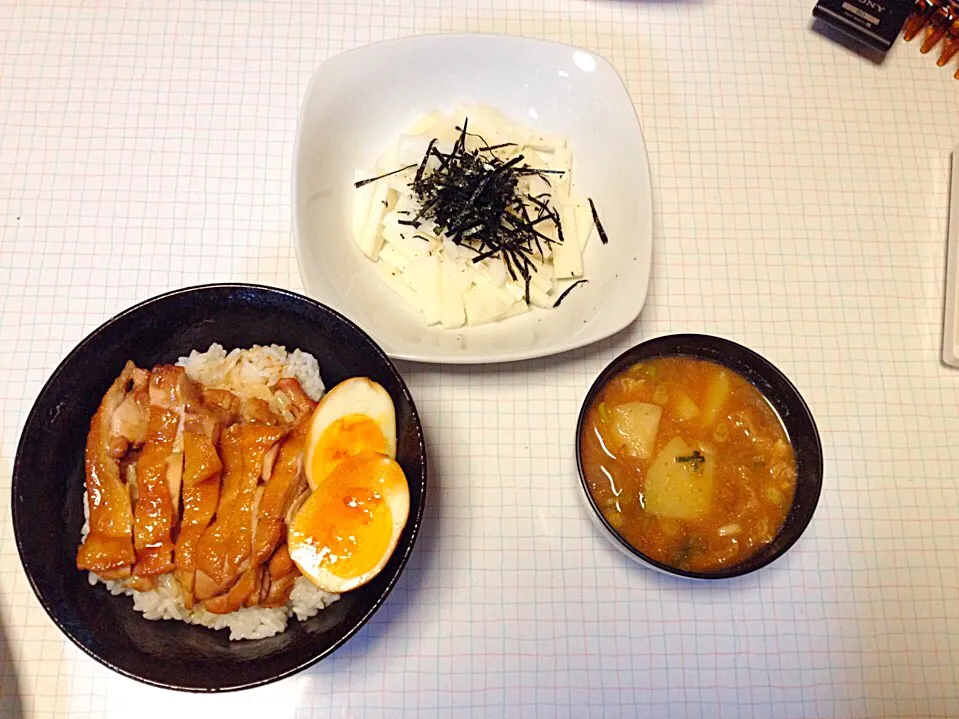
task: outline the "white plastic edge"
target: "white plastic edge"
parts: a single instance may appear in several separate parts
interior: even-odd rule
[[[959,144],[952,151],[950,201],[948,228],[948,243],[946,267],[946,298],[944,316],[943,345],[942,356],[944,363],[955,367],[959,367],[959,315]]]

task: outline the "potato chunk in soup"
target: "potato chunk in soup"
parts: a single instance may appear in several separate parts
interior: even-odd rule
[[[712,503],[715,463],[714,457],[695,450],[680,437],[674,437],[659,453],[650,465],[645,483],[645,511],[657,516],[688,520],[699,519],[710,513]]]
[[[627,402],[613,407],[610,413],[610,428],[615,435],[620,445],[629,456],[639,459],[646,459],[652,456],[653,448],[662,414],[662,408],[658,405],[640,402]]]

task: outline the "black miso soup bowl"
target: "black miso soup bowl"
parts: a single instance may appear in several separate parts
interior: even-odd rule
[[[385,601],[410,557],[423,515],[427,485],[427,460],[422,429],[412,397],[399,373],[381,349],[356,325],[324,305],[294,293],[263,286],[228,284],[186,288],[150,299],[109,320],[82,341],[58,367],[40,393],[26,421],[17,452],[12,483],[13,520],[17,545],[26,575],[42,606],[61,630],[92,658],[124,675],[162,688],[201,692],[236,690],[262,685],[294,674],[333,652],[357,632]],[[228,630],[216,631],[175,621],[148,621],[132,609],[132,597],[110,595],[103,585],[90,586],[85,572],[76,570],[75,561],[83,520],[84,448],[90,420],[105,392],[129,358],[142,368],[174,361],[194,349],[205,350],[215,341],[228,349],[273,344],[300,349],[316,356],[327,389],[351,376],[367,376],[383,385],[395,404],[398,436],[397,459],[409,480],[410,515],[391,559],[376,578],[302,623],[292,617],[284,633],[260,640],[228,641]]]
[[[632,559],[651,568],[673,575],[695,579],[725,579],[745,575],[768,565],[783,555],[799,538],[810,523],[820,497],[823,474],[823,461],[820,437],[812,414],[796,387],[771,363],[755,352],[734,342],[714,336],[691,334],[676,334],[651,339],[627,350],[606,367],[593,383],[582,405],[576,431],[576,456],[581,488],[589,513],[602,533],[619,549]],[[759,389],[779,415],[794,450],[797,462],[797,483],[792,506],[777,536],[757,553],[741,563],[713,571],[690,571],[677,568],[651,558],[633,546],[613,528],[603,515],[589,491],[581,457],[581,440],[587,412],[597,394],[618,374],[638,362],[669,356],[682,356],[711,361],[735,371]]]

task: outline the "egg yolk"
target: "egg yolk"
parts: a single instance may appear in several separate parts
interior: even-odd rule
[[[379,455],[366,455],[343,460],[323,483],[322,489],[313,493],[296,515],[290,528],[289,544],[291,556],[304,573],[315,577],[316,570],[323,570],[339,578],[354,578],[373,571],[390,549],[393,532],[393,516],[387,499],[391,491],[404,487],[405,479],[402,470],[392,459]]]
[[[388,454],[389,444],[379,424],[366,414],[352,414],[341,417],[326,427],[316,444],[309,467],[312,483],[314,487],[325,480],[339,463],[347,458],[369,453]]]

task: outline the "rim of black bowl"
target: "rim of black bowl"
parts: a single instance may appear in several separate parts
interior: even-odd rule
[[[811,522],[820,498],[823,475],[823,460],[821,440],[814,418],[805,400],[790,380],[771,362],[747,347],[719,336],[687,333],[660,336],[631,347],[609,363],[593,382],[581,406],[576,431],[576,461],[581,487],[595,517],[606,531],[608,538],[641,562],[669,574],[686,578],[713,580],[734,578],[754,572],[776,561],[795,544]],[[671,356],[681,356],[712,361],[734,371],[755,386],[774,408],[783,424],[797,458],[797,483],[792,506],[775,538],[758,552],[740,563],[713,571],[694,571],[681,569],[656,560],[639,550],[615,530],[602,513],[589,489],[583,468],[581,442],[586,414],[595,397],[613,377],[632,364],[643,360]]]
[[[332,654],[350,640],[382,606],[395,587],[412,553],[420,529],[425,508],[428,483],[428,458],[422,424],[411,393],[405,381],[393,362],[371,336],[354,322],[336,310],[307,296],[285,289],[253,283],[224,282],[195,285],[176,289],[148,298],[112,316],[83,338],[60,362],[40,390],[21,431],[14,463],[11,486],[11,511],[17,548],[22,568],[35,595],[46,613],[63,634],[91,658],[119,674],[143,683],[161,688],[192,693],[224,693],[260,687],[293,676]],[[20,534],[16,496],[17,480],[24,470],[20,465],[21,449],[30,428],[40,421],[38,407],[44,395],[73,358],[110,326],[129,315],[174,297],[208,290],[247,291],[285,297],[292,300],[309,304],[323,312],[330,314],[356,331],[369,345],[371,351],[384,361],[394,374],[409,403],[415,423],[419,452],[422,458],[422,471],[421,475],[422,497],[416,512],[409,517],[410,541],[393,574],[380,594],[370,607],[340,639],[307,660],[278,673],[259,679],[226,686],[208,687],[187,686],[155,680],[119,666],[94,653],[57,616],[51,607],[51,598],[45,596],[37,584],[33,575],[26,568]]]

